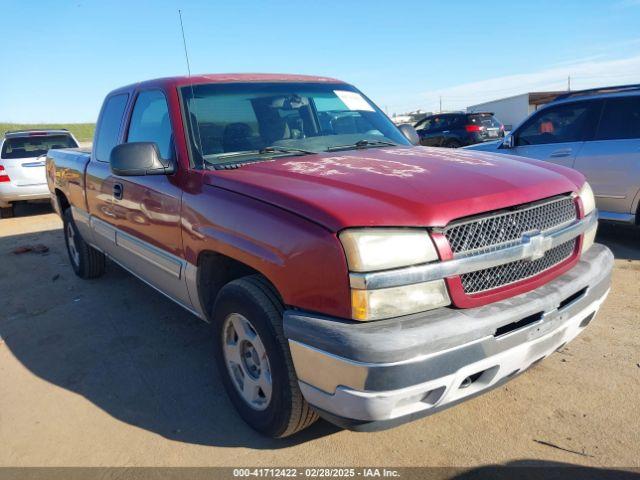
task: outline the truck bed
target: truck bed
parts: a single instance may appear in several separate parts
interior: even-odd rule
[[[55,194],[58,191],[62,192],[68,200],[71,205],[86,209],[85,188],[85,171],[91,157],[91,148],[68,148],[66,149],[59,149],[49,150],[46,161],[47,181],[51,192]]]

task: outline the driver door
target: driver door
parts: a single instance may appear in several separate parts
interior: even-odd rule
[[[112,200],[113,222],[116,227],[116,247],[111,255],[124,266],[147,282],[183,305],[190,305],[184,277],[185,263],[183,256],[180,216],[182,192],[176,181],[176,174],[160,175],[120,176],[113,173],[114,184],[119,186]],[[163,92],[156,89],[140,91],[136,97],[125,137],[125,142],[155,142],[162,160],[175,160],[172,129],[167,101]]]
[[[593,136],[601,106],[599,101],[582,101],[573,103],[566,103],[547,107],[533,115],[525,124],[514,133],[515,146],[509,153],[521,156],[547,161],[568,167],[573,167],[576,158],[585,141]]]

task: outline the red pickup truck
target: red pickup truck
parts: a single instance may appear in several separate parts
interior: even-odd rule
[[[439,411],[504,383],[572,340],[591,321],[609,291],[613,256],[606,247],[593,243],[598,222],[593,193],[581,174],[557,165],[503,155],[415,146],[416,135],[410,126],[397,127],[356,87],[331,78],[283,75],[224,75],[156,79],[117,89],[107,96],[99,117],[92,150],[66,149],[48,151],[47,179],[54,208],[63,218],[65,239],[72,268],[83,279],[102,275],[106,256],[211,325],[216,339],[215,357],[227,392],[242,418],[256,430],[276,438],[290,435],[312,424],[319,415],[340,426],[360,430],[385,428]]]

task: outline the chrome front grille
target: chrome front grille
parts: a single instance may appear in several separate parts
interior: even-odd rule
[[[570,196],[562,196],[518,207],[512,210],[501,211],[464,220],[455,222],[446,227],[443,232],[449,243],[454,255],[474,253],[482,253],[505,247],[519,242],[525,233],[547,231],[570,223],[578,218],[574,199]]]
[[[570,196],[560,196],[506,210],[453,222],[442,231],[449,243],[455,258],[491,252],[521,243],[523,235],[551,231],[574,222],[578,217],[574,199]],[[548,250],[541,258],[533,260],[521,260],[460,275],[465,294],[474,294],[494,289],[533,277],[570,258],[577,242],[575,238]]]
[[[474,294],[511,284],[526,279],[533,277],[568,259],[574,251],[577,239],[572,239],[547,251],[543,257],[532,261],[526,260],[522,260],[490,268],[461,275],[461,280],[465,294]]]

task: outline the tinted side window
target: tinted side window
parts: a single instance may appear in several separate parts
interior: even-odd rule
[[[122,119],[128,98],[128,94],[121,94],[110,97],[106,102],[100,121],[96,135],[96,160],[108,163],[111,151],[117,143]]]
[[[430,124],[428,129],[432,131],[440,131],[449,128],[452,120],[452,116],[435,116],[430,120]]]
[[[167,103],[164,95],[160,90],[144,91],[138,95],[132,115],[127,142],[153,142],[157,144],[160,154],[163,159],[168,159],[172,158],[172,149],[171,145],[172,133]]]
[[[434,118],[432,117],[427,117],[416,124],[414,128],[418,130],[430,130],[432,127],[433,122]]]
[[[610,99],[606,101],[602,115],[596,135],[594,140],[604,140],[627,139],[640,138],[640,97],[629,97],[625,98]]]
[[[517,134],[517,146],[581,141],[584,139],[588,128],[590,128],[590,103],[586,102],[559,105],[557,106],[548,108],[532,118]]]

